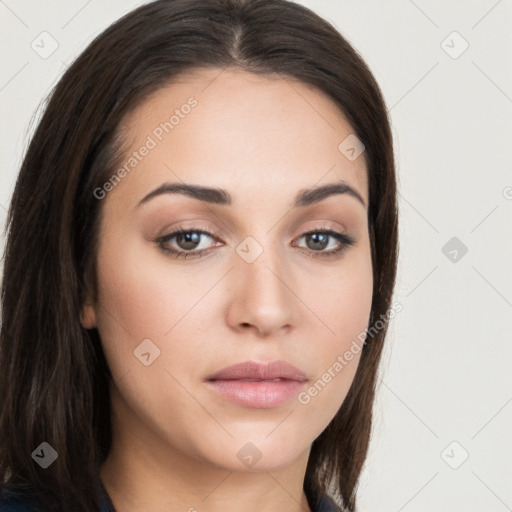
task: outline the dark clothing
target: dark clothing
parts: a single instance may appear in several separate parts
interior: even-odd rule
[[[24,499],[22,495],[4,492],[0,494],[0,512],[45,512],[36,510],[30,507]],[[310,496],[308,498],[312,512],[341,512],[341,509],[336,506],[327,496],[321,496],[318,498]],[[101,508],[99,512],[116,512],[108,494],[103,486],[103,494],[101,497]]]

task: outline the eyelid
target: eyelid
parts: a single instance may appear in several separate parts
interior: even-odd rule
[[[299,246],[297,246],[302,252],[309,256],[314,257],[326,258],[333,257],[340,255],[357,242],[354,238],[346,233],[344,229],[340,230],[333,227],[328,227],[333,223],[328,223],[321,227],[315,227],[303,232],[293,240],[300,239],[308,235],[319,233],[326,234],[337,241],[340,245],[338,248],[327,251],[316,251]],[[194,258],[206,255],[212,252],[213,248],[185,250],[181,249],[170,249],[163,246],[164,243],[174,238],[181,233],[189,233],[191,232],[207,236],[218,241],[220,240],[220,236],[216,230],[212,230],[204,229],[192,226],[188,227],[180,225],[167,234],[159,237],[155,241],[161,250],[177,258],[180,257],[186,258],[190,256]]]

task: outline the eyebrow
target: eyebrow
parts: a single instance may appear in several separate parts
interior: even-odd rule
[[[208,203],[220,205],[232,205],[232,196],[225,189],[207,187],[189,184],[171,183],[164,183],[149,193],[138,202],[137,207],[147,202],[151,199],[164,194],[181,194]],[[300,190],[295,198],[293,208],[304,207],[318,203],[327,198],[334,195],[346,194],[355,198],[366,208],[365,202],[361,195],[352,187],[344,181],[322,186]]]

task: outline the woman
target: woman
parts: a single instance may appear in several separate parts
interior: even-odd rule
[[[332,26],[303,6],[281,0],[159,0],[135,9],[99,35],[69,68],[55,88],[25,156],[10,207],[2,293],[0,453],[2,510],[179,510],[310,511],[355,510],[357,484],[369,443],[376,374],[389,319],[398,252],[396,192],[392,139],[384,101],[373,76],[357,53]]]

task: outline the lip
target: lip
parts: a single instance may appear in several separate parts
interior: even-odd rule
[[[279,378],[284,379],[302,382],[308,380],[306,374],[294,366],[285,361],[279,360],[268,363],[259,363],[255,361],[248,361],[236,364],[226,367],[207,378],[207,380],[237,380],[244,379],[267,380],[271,380]]]
[[[210,389],[220,394],[223,398],[247,407],[258,408],[272,408],[284,404],[297,395],[308,379],[305,373],[285,361],[276,361],[264,364],[253,361],[248,361],[227,367],[208,377],[205,382]]]

